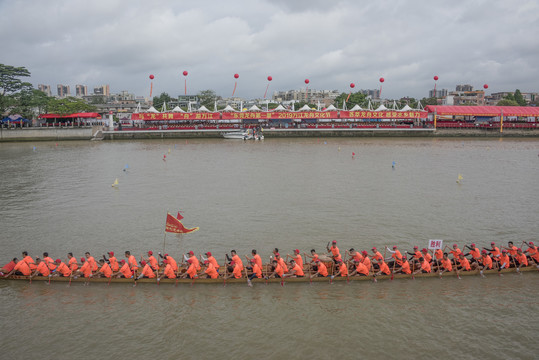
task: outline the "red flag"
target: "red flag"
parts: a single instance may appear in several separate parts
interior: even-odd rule
[[[165,232],[178,233],[190,233],[199,230],[199,227],[197,227],[189,229],[184,226],[180,221],[173,216],[167,212],[167,216]]]
[[[180,212],[179,210],[176,218],[179,220],[182,220],[184,218],[180,213]]]

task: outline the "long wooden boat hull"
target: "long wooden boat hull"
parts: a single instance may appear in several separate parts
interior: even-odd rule
[[[88,278],[80,277],[74,278],[51,276],[53,277],[36,276],[31,279],[33,281],[41,281],[62,282],[73,282],[78,283],[82,282],[97,283],[113,283],[146,284],[157,284],[157,280],[153,279],[143,278],[138,280],[122,278]],[[336,277],[332,279],[328,277],[316,277],[311,279],[307,276],[305,277],[292,277],[283,279],[277,278],[271,278],[267,280],[263,278],[256,278],[252,280],[252,284],[263,283],[294,283],[317,282],[344,281],[373,281],[373,276]],[[199,278],[195,279],[161,279],[159,284],[215,284],[246,283],[247,279],[243,277],[238,279],[225,279],[220,278],[216,279]],[[394,279],[429,278],[438,278],[441,276],[437,273],[422,273],[411,276],[411,274],[394,274]],[[516,268],[510,268],[499,271],[497,270],[487,270],[483,271],[483,275],[488,276],[498,276],[499,273],[506,274],[510,273],[517,274]],[[30,281],[30,276],[25,276],[11,275],[13,276],[0,278],[6,280]],[[481,276],[480,271],[476,270],[474,271],[460,271],[459,276]],[[538,268],[534,265],[521,268],[519,272],[539,272]],[[456,277],[457,273],[455,271],[443,273],[442,278],[451,277]],[[391,279],[391,275],[376,276],[377,281],[387,280]]]

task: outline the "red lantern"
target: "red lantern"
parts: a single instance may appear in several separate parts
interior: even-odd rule
[[[239,78],[239,74],[235,73],[237,74],[234,74],[234,78],[238,79]]]
[[[353,84],[352,82],[350,85],[350,88],[354,88],[355,86],[354,82]]]
[[[379,80],[382,84],[385,80],[382,76]]]
[[[272,81],[272,76],[268,76],[267,79],[268,81]]]
[[[186,76],[188,75],[188,72],[187,71],[183,71],[183,75]]]
[[[483,85],[484,89],[488,89],[488,85],[486,84]]]
[[[434,80],[436,81],[440,78],[438,76],[434,76]]]
[[[148,76],[150,77],[149,78],[152,80],[154,79],[154,75],[152,74]]]
[[[309,79],[305,79],[305,84],[309,84],[310,80],[309,82]]]

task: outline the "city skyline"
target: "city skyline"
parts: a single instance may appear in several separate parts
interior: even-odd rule
[[[329,4],[322,1],[258,1],[237,1],[235,6],[217,1],[181,3],[133,1],[129,3],[110,1],[4,2],[0,2],[0,26],[3,36],[3,63],[16,66],[24,66],[33,74],[29,81],[34,84],[67,84],[108,83],[115,93],[127,89],[138,95],[149,96],[151,82],[148,75],[153,74],[153,95],[164,92],[174,95],[183,94],[186,79],[188,94],[210,89],[223,97],[230,97],[236,84],[235,95],[247,98],[262,98],[269,82],[268,95],[275,91],[305,88],[304,79],[310,79],[309,88],[348,91],[351,82],[361,89],[375,89],[380,87],[379,77],[384,77],[382,98],[425,97],[434,86],[433,76],[438,76],[437,88],[451,89],[458,84],[471,84],[477,89],[488,83],[490,92],[519,89],[523,92],[536,92],[535,79],[539,78],[539,41],[534,35],[539,29],[539,1],[531,0],[512,3],[501,1],[458,1],[440,4],[426,1],[408,2],[381,1],[367,4],[351,1],[341,1]],[[26,26],[17,26],[23,18]]]

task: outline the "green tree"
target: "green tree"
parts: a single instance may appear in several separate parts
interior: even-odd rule
[[[14,114],[20,114],[26,118],[31,119],[44,112],[49,102],[52,98],[48,97],[45,93],[39,90],[35,89],[24,89],[10,96],[11,101],[10,112]]]
[[[432,97],[428,98],[425,98],[421,99],[421,103],[423,106],[432,105],[436,105],[438,104],[437,99],[438,98]]]
[[[521,93],[519,89],[516,89],[514,94],[514,98],[515,100],[519,106],[525,106],[527,105],[526,101]]]
[[[172,99],[169,95],[169,94],[164,92],[160,94],[160,95],[153,98],[153,104],[154,108],[160,111],[164,103],[170,103]]]
[[[505,100],[516,101],[514,96],[513,93],[511,93],[507,94],[504,98]]]
[[[515,100],[503,99],[497,103],[497,106],[519,106],[519,105]]]
[[[31,84],[27,82],[24,82],[19,78],[24,77],[30,77],[30,72],[24,67],[16,67],[4,64],[0,64],[0,115],[5,113],[9,106],[13,106],[13,99],[10,98],[14,94],[24,90],[28,90],[32,88]]]
[[[217,96],[214,90],[204,90],[202,91],[201,91],[197,94],[201,104],[202,105],[211,110],[213,108],[214,104],[217,99]]]
[[[346,105],[348,109],[352,108],[356,104],[363,108],[367,107],[368,105],[368,100],[366,95],[360,92],[355,92],[350,95],[350,97],[346,103]],[[334,101],[334,106],[338,108],[342,107],[343,101],[346,101],[350,93],[346,93],[342,92]]]
[[[51,98],[50,99],[46,107],[46,112],[58,114],[63,115],[75,113],[80,112],[95,112],[98,110],[94,105],[88,104],[83,100],[78,98],[72,97],[68,97],[59,99]]]

